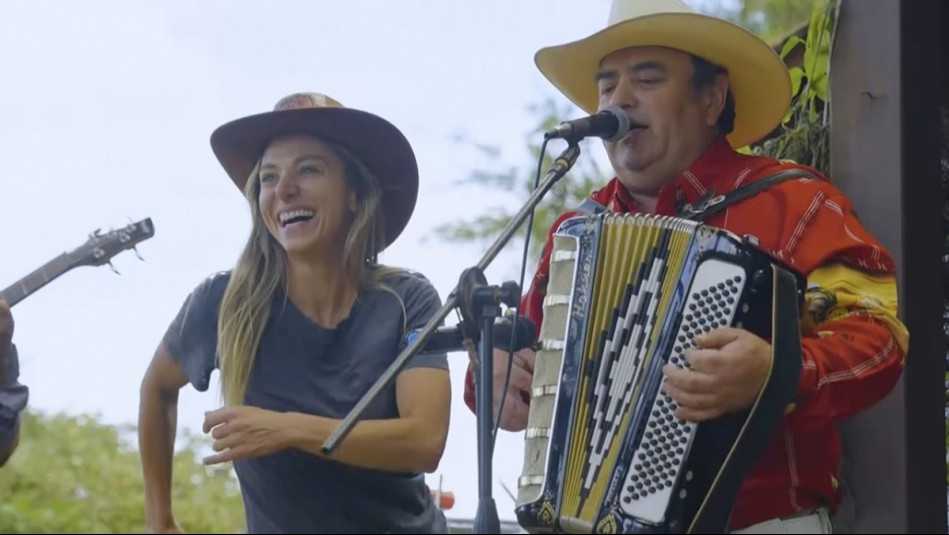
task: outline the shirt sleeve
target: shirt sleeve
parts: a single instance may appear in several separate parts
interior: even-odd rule
[[[427,278],[417,273],[410,273],[408,284],[405,284],[402,297],[405,309],[405,331],[399,340],[404,340],[411,331],[424,328],[427,323],[432,319],[441,307],[443,303],[437,291]],[[438,368],[448,370],[449,368],[447,352],[434,353],[420,352],[409,360],[403,370],[420,367]]]
[[[802,312],[802,346],[803,370],[798,383],[795,402],[790,408],[794,417],[818,426],[841,420],[871,407],[890,392],[901,375],[908,348],[909,333],[898,316],[897,280],[894,262],[888,252],[861,224],[846,197],[832,186],[823,185],[798,197],[811,209],[797,212],[803,215],[799,221],[786,225],[788,229],[783,253],[807,274],[808,286]]]
[[[0,387],[0,458],[4,457],[12,448],[17,439],[17,433],[20,423],[22,411],[26,408],[29,397],[28,387],[18,382],[18,358],[17,347],[13,345],[9,356],[11,385]]]
[[[202,392],[208,389],[211,374],[217,366],[217,324],[219,307],[227,284],[227,278],[220,274],[209,277],[195,288],[187,297],[166,331],[162,341],[166,350],[172,359],[179,364],[189,381],[195,389]]]

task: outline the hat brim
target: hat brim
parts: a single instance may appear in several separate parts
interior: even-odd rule
[[[238,119],[220,126],[211,135],[212,150],[230,178],[242,192],[253,169],[269,142],[279,136],[289,134],[310,134],[345,146],[375,175],[382,190],[379,213],[383,219],[384,243],[378,245],[378,252],[391,245],[407,226],[416,205],[419,185],[418,164],[412,147],[401,131],[389,122],[374,114],[351,108],[328,108],[304,108],[267,112]]]
[[[679,49],[728,68],[730,85],[735,101],[735,129],[726,137],[733,147],[742,147],[761,139],[780,124],[788,109],[791,98],[791,82],[787,67],[775,51],[756,35],[736,24],[699,13],[661,13],[619,22],[584,39],[561,45],[541,49],[535,56],[535,63],[544,76],[577,106],[591,114],[597,112],[598,100],[595,76],[602,59],[611,52],[635,46],[657,46]]]

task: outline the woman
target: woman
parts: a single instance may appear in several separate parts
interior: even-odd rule
[[[280,100],[274,111],[233,121],[216,130],[210,139],[217,158],[249,201],[253,226],[247,245],[233,270],[210,277],[192,291],[160,343],[142,383],[139,436],[145,483],[147,528],[153,532],[178,531],[169,502],[177,391],[188,383],[206,392],[212,370],[219,368],[225,407],[207,414],[203,429],[215,440],[206,464],[233,461],[241,486],[248,532],[307,532],[448,533],[445,518],[433,502],[423,476],[439,465],[449,425],[450,385],[446,355],[422,355],[407,365],[390,389],[380,396],[329,459],[319,449],[331,431],[397,356],[407,331],[422,327],[442,305],[437,293],[424,276],[377,265],[376,256],[402,232],[414,209],[418,185],[416,161],[408,142],[393,125],[374,115],[346,107],[321,94],[295,94]]]

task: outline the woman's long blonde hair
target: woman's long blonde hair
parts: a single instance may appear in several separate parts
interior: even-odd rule
[[[259,204],[260,182],[258,176],[260,163],[259,159],[244,188],[244,194],[249,204],[252,218],[252,230],[244,248],[232,272],[221,303],[218,318],[218,363],[220,372],[221,392],[225,405],[238,405],[242,404],[260,340],[269,319],[274,297],[278,290],[285,287],[287,276],[287,261],[285,251],[270,233],[264,223]],[[344,264],[346,271],[359,288],[384,287],[382,280],[404,270],[377,265],[377,249],[384,239],[383,221],[378,214],[381,192],[378,180],[346,147],[325,140],[321,140],[338,154],[343,163],[348,187],[356,192],[356,203],[344,247]]]

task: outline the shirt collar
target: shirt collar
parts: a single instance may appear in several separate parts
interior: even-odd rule
[[[661,188],[657,202],[657,213],[668,214],[678,212],[678,208],[687,203],[693,204],[701,198],[723,193],[731,190],[738,184],[747,165],[746,157],[735,151],[724,137],[719,137],[709,145],[706,149],[684,172]],[[616,212],[639,212],[636,202],[616,176],[604,188],[592,197],[610,210]]]

